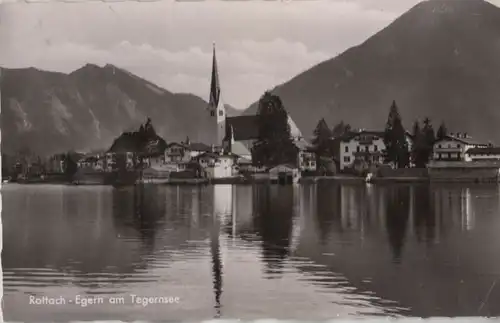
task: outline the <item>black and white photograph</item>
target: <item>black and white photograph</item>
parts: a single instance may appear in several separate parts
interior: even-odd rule
[[[208,320],[338,320],[455,317],[472,323],[472,317],[500,317],[500,0],[245,0],[116,0],[110,1],[0,0],[0,31],[2,288],[3,294],[0,321],[33,322],[101,321],[196,322]]]

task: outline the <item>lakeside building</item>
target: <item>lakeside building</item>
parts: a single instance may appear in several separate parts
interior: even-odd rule
[[[343,171],[347,169],[352,168],[356,161],[363,161],[371,165],[380,165],[384,164],[384,158],[383,153],[386,148],[383,139],[384,135],[384,131],[370,131],[362,129],[358,131],[351,131],[340,137],[332,140],[332,144],[335,152],[339,170]],[[406,130],[406,138],[409,151],[411,151],[413,143],[413,136]]]
[[[489,144],[478,142],[474,140],[466,133],[451,133],[447,135],[442,139],[436,141],[433,146],[433,161],[469,161],[468,159],[467,153],[470,149],[477,148],[487,148]]]
[[[478,182],[487,181],[498,181],[500,178],[500,148],[487,144],[473,140],[467,133],[451,133],[442,139],[435,142],[433,148],[433,158],[427,166],[429,177],[431,181],[474,181]]]
[[[198,155],[196,159],[200,165],[204,173],[204,177],[211,179],[230,178],[238,175],[234,167],[237,156],[231,154],[225,153],[205,152],[205,153]]]
[[[497,147],[490,146],[486,147],[476,148],[471,148],[467,150],[465,159],[468,161],[473,161],[471,162],[480,161],[500,161],[500,147]]]

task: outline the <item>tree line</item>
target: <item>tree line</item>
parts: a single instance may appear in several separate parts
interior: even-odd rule
[[[8,154],[2,154],[2,173],[4,177],[9,177],[16,178],[20,175],[38,175],[56,173],[63,174],[69,178],[75,175],[78,170],[77,162],[84,156],[72,150],[64,153],[58,153],[47,156],[43,156],[35,153],[25,146],[14,153]],[[113,144],[109,151],[113,151],[115,146],[123,147],[127,150],[135,151],[141,155],[141,157],[155,152],[155,150],[161,150],[166,148],[166,143],[162,138],[158,136],[153,126],[150,117],[146,122],[139,127],[138,130],[130,132],[124,132],[114,140]],[[118,168],[125,168],[125,159],[119,157],[115,160]],[[143,167],[143,159],[139,158],[135,164],[136,167]],[[157,147],[151,143],[157,143]]]
[[[393,165],[397,168],[406,168],[412,166],[419,168],[425,168],[430,159],[432,158],[434,142],[439,139],[443,139],[447,134],[447,128],[443,120],[435,132],[431,119],[426,116],[421,123],[418,119],[414,121],[412,132],[407,132],[404,127],[402,118],[399,112],[399,108],[394,100],[390,107],[389,112],[383,133],[383,140],[385,147],[383,154],[384,162]],[[337,139],[354,131],[352,127],[342,121],[330,129],[323,117],[318,123],[314,131],[312,143],[318,159],[325,158],[339,158],[338,154],[340,147]],[[412,144],[410,149],[407,138],[409,133]]]

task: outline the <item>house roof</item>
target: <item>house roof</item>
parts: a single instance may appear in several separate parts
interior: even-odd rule
[[[313,148],[305,139],[301,138],[299,139],[294,141],[295,146],[301,150],[309,151],[313,149]]]
[[[384,131],[364,130],[353,130],[355,131],[350,131],[343,135],[343,136],[339,137],[340,141],[346,142],[351,140],[360,135],[375,136],[381,138],[383,138],[385,133]],[[405,132],[406,136],[412,140],[413,140],[414,136],[409,131],[405,130]],[[334,138],[334,140],[336,139],[338,138]]]
[[[297,168],[294,165],[290,164],[280,164],[275,166],[271,168],[270,167],[270,171],[277,169],[282,169],[293,170]]]
[[[217,158],[221,157],[220,155],[212,152],[205,152],[201,154],[196,157],[197,158],[201,158],[205,157],[212,158]]]
[[[258,138],[258,116],[254,115],[248,116],[227,117],[226,122],[226,127],[232,127],[233,135],[235,141],[248,140],[252,140]]]
[[[500,154],[500,147],[483,147],[485,148],[480,147],[482,148],[471,148],[467,150],[467,154],[489,154],[487,155],[496,154]]]
[[[173,142],[172,142],[168,144],[167,147],[168,148],[172,147],[173,146],[177,146],[185,148],[188,148],[188,146],[183,143]]]
[[[227,117],[226,120],[226,127],[232,127],[233,135],[235,141],[249,140],[253,140],[258,138],[258,115],[243,115],[245,116]],[[302,137],[300,130],[295,123],[292,118],[288,114],[288,122],[290,129],[291,136],[295,138]]]
[[[372,131],[363,130],[359,131],[350,131],[348,132],[342,136],[340,138],[341,141],[346,142],[351,140],[359,136],[363,135],[380,137],[381,139],[384,135],[384,132],[382,131]]]
[[[198,151],[209,152],[212,150],[211,146],[207,145],[203,143],[191,143],[186,147],[192,151]]]
[[[448,135],[446,135],[443,139],[439,139],[435,141],[435,144],[442,141],[450,141],[448,140],[460,142],[465,144],[468,145],[487,146],[487,144],[480,142],[476,141],[473,139],[469,137],[466,138]]]

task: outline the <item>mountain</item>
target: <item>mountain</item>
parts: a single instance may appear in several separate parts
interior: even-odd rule
[[[232,117],[238,116],[242,114],[243,111],[232,106],[228,104],[224,104],[224,108],[225,106],[227,116]]]
[[[408,129],[416,118],[431,117],[436,129],[443,119],[451,132],[467,132],[475,138],[500,142],[500,133],[498,126],[500,120],[500,8],[481,0],[432,0],[419,3],[388,26],[360,45],[349,49],[337,57],[323,62],[293,78],[288,82],[275,88],[272,92],[281,97],[287,110],[306,136],[311,136],[315,126],[323,116],[331,126],[343,120],[358,128],[383,129],[392,100],[396,100],[405,124]],[[254,103],[244,114],[255,114],[258,103]]]
[[[21,149],[44,155],[69,150],[107,149],[122,132],[135,130],[150,117],[157,133],[167,141],[183,140],[188,136],[194,141],[202,141],[209,132],[209,120],[206,112],[207,102],[196,96],[189,94],[174,94],[113,65],[99,66],[89,64],[69,74],[43,71],[34,68],[20,69],[2,69],[1,98],[2,109],[1,118],[2,142],[2,152],[13,153]]]

